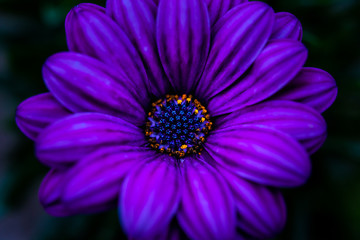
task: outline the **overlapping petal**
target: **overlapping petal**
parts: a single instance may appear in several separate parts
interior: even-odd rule
[[[255,62],[247,76],[226,90],[212,98],[209,103],[208,108],[212,115],[213,116],[221,115],[235,111],[249,105],[257,103],[269,97],[277,92],[296,76],[301,69],[307,57],[307,51],[303,44],[297,41],[289,39],[283,39],[270,41]]]
[[[226,0],[222,1],[218,0],[205,0],[206,4],[207,4],[210,17],[211,21],[211,23],[216,23],[217,20],[222,17],[225,13],[238,5],[242,3],[248,2],[248,0]],[[157,6],[161,0],[152,0]],[[226,9],[225,5],[229,7]]]
[[[336,83],[332,76],[328,73],[321,69],[305,67],[300,72],[287,86],[274,96],[274,99],[279,99],[296,101],[307,105],[315,109],[321,113],[331,106],[335,99],[337,95],[337,88]]]
[[[74,112],[99,112],[123,118],[125,120],[138,125],[142,125],[145,121],[146,116],[143,106],[149,104],[148,99],[138,91],[131,81],[125,78],[122,78],[108,66],[101,62],[93,58],[76,53],[58,53],[48,59],[43,68],[43,75],[45,82],[53,95],[66,107]]]
[[[217,21],[219,19],[231,8],[232,0],[205,0],[205,2],[207,5],[208,10],[209,14],[210,21],[210,25],[213,26]]]
[[[242,4],[230,11],[214,26],[212,42],[210,52],[204,72],[195,92],[197,96],[203,100],[206,100],[228,87],[246,71],[258,56],[265,45],[270,35],[272,29],[274,18],[273,10],[269,6],[264,3],[258,2],[250,2]]]
[[[223,16],[230,10],[240,4],[243,3],[247,2],[247,0],[204,0],[207,6],[208,12],[209,12],[210,24],[212,26],[214,26],[219,19]],[[156,5],[158,5],[160,1],[161,0],[153,0]]]
[[[40,202],[46,211],[48,213],[53,216],[61,217],[68,216],[72,215],[73,213],[67,209],[61,199],[62,195],[62,191],[66,182],[67,169],[63,170],[53,169],[48,172],[48,173],[43,180],[40,187],[39,192],[39,198]]]
[[[83,3],[72,9],[67,16],[65,26],[68,45],[70,51],[79,52],[94,57],[111,66],[120,73],[122,77],[125,77],[132,81],[137,88],[137,91],[143,95],[145,99],[149,89],[147,76],[141,59],[136,49],[128,38],[118,25],[108,16],[105,13],[105,8],[102,8],[95,4]]]
[[[153,1],[149,0],[139,0],[135,1],[131,0],[108,0],[106,10],[108,15],[112,17],[124,31],[139,52],[144,64],[150,84],[151,92],[158,97],[162,97],[170,91],[170,84],[162,67],[157,48],[156,39],[156,19],[157,7]]]
[[[226,183],[219,172],[206,163],[198,161],[197,159],[191,159],[189,158],[184,161],[183,173],[184,183],[181,203],[177,215],[180,225],[188,236],[192,239],[234,239],[235,235],[235,206],[230,192]]]
[[[131,172],[124,182],[120,195],[119,210],[120,220],[125,231],[131,239],[148,239],[160,233],[167,227],[171,220],[177,209],[180,198],[181,187],[180,178],[180,174],[174,163],[169,156],[162,155],[156,159],[143,164]]]
[[[116,205],[122,182],[128,173],[138,164],[143,162],[147,159],[153,158],[155,153],[144,147],[126,146],[121,146],[100,149],[92,154],[88,155],[72,168],[67,175],[67,182],[64,188],[62,199],[69,210],[85,213],[91,213],[100,211]]]
[[[162,64],[169,79],[177,92],[188,93],[192,91],[201,74],[205,64],[209,49],[210,41],[210,29],[208,13],[205,4],[203,0],[167,0],[165,1],[160,1],[157,18],[157,43]]]
[[[262,103],[239,110],[225,117],[219,119],[217,125],[220,129],[228,127],[232,127],[236,125],[251,124],[261,125],[269,127],[275,128],[288,134],[297,140],[311,153],[317,150],[323,143],[326,133],[326,123],[321,115],[310,107],[297,103],[289,101],[267,101]]]
[[[231,4],[230,2],[230,9],[237,6],[237,5],[248,2],[248,0],[230,0]]]
[[[238,214],[237,225],[241,230],[254,237],[260,239],[268,239],[273,237],[283,229],[286,221],[286,209],[284,200],[279,190],[273,189],[250,182],[243,179],[237,175],[225,170],[220,171],[227,181],[233,194]]]
[[[141,130],[133,125],[118,118],[103,114],[91,113],[84,113],[73,115],[57,122],[45,129],[38,137],[36,143],[36,150],[37,156],[41,162],[47,165],[56,167],[61,166],[66,166],[80,160],[87,155],[103,147],[115,147],[122,145],[140,146],[145,144],[145,140],[144,135]]]
[[[28,137],[33,140],[35,140],[40,132],[49,125],[54,122],[62,118],[69,116],[71,112],[65,108],[49,93],[44,93],[29,98],[21,103],[18,107],[16,111],[16,122],[21,131]]]
[[[156,240],[190,240],[185,234],[180,227],[175,219],[172,222],[177,224],[172,224],[165,229],[167,230],[160,235],[153,239]]]
[[[173,218],[169,225],[162,231],[157,235],[153,237],[149,237],[146,239],[153,240],[190,240],[182,230],[177,221],[176,218]]]
[[[293,14],[286,12],[280,12],[275,14],[275,22],[270,39],[291,39],[301,41],[303,32],[302,31],[302,27],[300,22]]]
[[[214,130],[208,138],[205,148],[214,160],[229,170],[247,179],[263,185],[279,187],[294,187],[303,184],[307,179],[310,173],[310,159],[304,148],[294,139],[287,134],[275,129],[256,125],[241,125],[218,130]]]

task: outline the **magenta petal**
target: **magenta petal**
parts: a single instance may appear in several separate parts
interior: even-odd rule
[[[49,125],[54,122],[71,114],[71,112],[65,108],[49,93],[44,93],[32,97],[22,102],[18,107],[16,111],[16,122],[20,130],[28,137],[33,140],[35,140],[40,132]]]
[[[115,70],[119,71],[122,77],[125,77],[132,81],[136,86],[138,91],[142,90],[145,97],[147,95],[148,85],[148,81],[142,61],[137,51],[126,35],[114,21],[105,14],[105,9],[94,4],[84,3],[73,8],[67,16],[65,25],[67,40],[70,51],[82,53],[96,58],[105,63],[113,66]]]
[[[205,0],[206,5],[207,3],[208,13],[209,11],[210,25],[212,26],[216,23],[218,19],[222,17],[231,7],[232,0]]]
[[[86,213],[91,213],[101,211],[110,207],[116,206],[118,197],[121,187],[122,181],[128,172],[136,166],[140,162],[154,155],[153,152],[144,147],[124,146],[119,146],[111,148],[101,149],[89,155],[83,159],[71,169],[67,176],[67,183],[64,188],[63,199],[64,203],[68,206],[68,209],[73,209],[79,212]]]
[[[173,161],[169,161],[169,156],[163,155],[157,159],[142,164],[137,168],[133,170],[125,180],[122,187],[119,204],[120,206],[119,212],[120,220],[125,231],[130,239],[147,239],[157,235],[165,230],[177,209],[180,198],[180,175]]]
[[[286,207],[280,191],[259,185],[245,180],[240,177],[223,169],[222,173],[229,184],[234,197],[235,203],[237,207],[238,217],[237,223],[239,228],[240,228],[248,234],[256,238],[263,239],[268,239],[273,237],[283,229],[286,221]]]
[[[184,184],[181,202],[177,215],[179,223],[189,238],[197,240],[208,239],[234,239],[235,235],[235,206],[231,194],[227,185],[220,173],[205,162],[201,162],[195,159],[189,159],[184,161],[184,167],[183,171],[184,179]]]
[[[320,113],[326,110],[334,102],[337,95],[337,88],[336,83],[332,76],[328,73],[323,70],[315,68],[309,68],[307,67],[302,69],[298,75],[283,89],[279,93],[274,96],[274,99],[278,99],[289,100],[300,102],[309,106],[315,109]]]
[[[230,11],[214,26],[212,44],[206,66],[204,72],[196,90],[196,95],[205,100],[215,95],[229,86],[247,70],[260,53],[267,41],[270,35],[274,19],[274,14],[272,9],[264,3],[258,2],[251,2],[242,4]]]
[[[112,70],[109,66],[93,58],[76,53],[58,53],[49,58],[44,65],[43,72],[44,79],[52,94],[66,107],[74,112],[98,112],[120,117],[136,125],[140,125],[144,124],[146,115],[143,106],[148,104],[148,100],[133,84],[133,83],[125,78],[120,78],[117,72]]]
[[[257,103],[269,97],[277,92],[296,76],[301,69],[307,57],[307,51],[303,44],[297,41],[289,39],[285,39],[281,40],[271,40],[256,60],[247,76],[230,88],[219,94],[212,99],[211,100],[208,107],[209,112],[214,116],[225,114],[238,110],[246,106]]]
[[[103,147],[115,146],[123,145],[140,146],[145,143],[144,135],[139,128],[118,118],[109,116],[104,114],[90,113],[84,113],[82,114],[75,114],[62,120],[58,121],[47,128],[38,136],[36,143],[36,150],[37,156],[42,163],[51,166],[65,166],[73,163],[81,159],[90,153],[95,151]]]
[[[310,154],[317,150],[324,142],[326,135],[326,123],[321,115],[311,108],[305,105],[288,101],[268,101],[266,102],[251,106],[235,112],[219,120],[222,124],[217,124],[220,129],[237,125],[250,124],[262,125],[265,126],[275,128],[288,134],[297,140],[307,149]]]
[[[214,131],[207,139],[205,148],[215,161],[236,174],[249,180],[265,185],[277,187],[293,187],[301,185],[306,181],[310,174],[310,159],[304,148],[294,139],[287,134],[275,129],[256,125],[245,125],[241,126],[236,126]]]
[[[201,0],[168,0],[160,2],[158,11],[157,22],[157,40],[160,57],[166,73],[175,90],[180,93],[188,93],[192,91],[201,74],[205,64],[209,49],[210,41],[210,30],[208,14],[205,3]]]
[[[169,92],[170,84],[162,67],[157,48],[156,39],[156,21],[157,7],[152,0],[108,0],[106,10],[108,15],[112,17],[124,31],[139,52],[144,64],[148,78],[150,82],[150,86],[152,93],[158,97],[162,97]]]
[[[275,14],[275,22],[273,30],[270,39],[291,39],[299,41],[301,41],[302,37],[302,27],[300,22],[295,16],[290,13],[286,12],[280,12]]]
[[[61,200],[63,187],[66,182],[66,170],[62,170],[52,169],[48,173],[42,182],[39,191],[39,198],[40,202],[48,214],[53,216],[60,217],[69,216],[75,214],[68,210]]]

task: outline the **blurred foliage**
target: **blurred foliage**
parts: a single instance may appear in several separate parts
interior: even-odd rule
[[[284,190],[288,211],[288,220],[285,230],[276,239],[292,239],[297,240],[314,239],[360,239],[360,124],[360,34],[360,0],[271,0],[267,1],[277,12],[286,11],[295,14],[302,23],[304,31],[303,41],[309,50],[309,57],[306,65],[324,69],[332,74],[337,81],[339,92],[336,102],[324,115],[328,124],[328,138],[322,149],[312,156],[313,164],[313,173],[307,184],[299,188]],[[0,0],[0,162],[0,239],[11,239],[15,236],[20,239],[121,239],[123,235],[118,223],[116,211],[88,216],[80,216],[65,218],[54,218],[44,213],[36,199],[32,203],[40,182],[47,169],[35,160],[33,148],[33,143],[21,134],[15,125],[14,116],[16,107],[22,100],[39,93],[46,91],[41,75],[41,68],[46,58],[57,52],[67,50],[64,29],[64,20],[68,11],[75,5],[82,1],[75,0]],[[32,220],[19,225],[20,219],[11,223],[14,216],[24,217],[30,211]],[[25,235],[10,235],[11,229],[3,229],[12,224],[16,232],[31,228]],[[86,1],[95,2],[100,5],[106,5],[104,1]]]

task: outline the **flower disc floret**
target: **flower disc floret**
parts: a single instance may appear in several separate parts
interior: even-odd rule
[[[197,99],[193,99],[192,95],[183,94],[180,98],[178,95],[166,95],[166,99],[160,99],[152,104],[152,110],[148,115],[148,121],[146,124],[146,135],[149,139],[149,145],[160,152],[167,153],[171,156],[175,156],[181,158],[189,154],[200,154],[203,148],[202,145],[205,141],[206,136],[212,128],[212,123],[210,120],[210,116],[205,108]]]

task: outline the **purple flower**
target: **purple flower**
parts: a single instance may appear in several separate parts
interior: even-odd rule
[[[265,3],[240,0],[136,0],[108,0],[106,9],[92,4],[81,4],[70,11],[66,20],[66,32],[69,51],[53,55],[44,63],[43,76],[49,92],[29,98],[18,106],[16,121],[20,129],[36,143],[36,154],[40,162],[52,168],[40,186],[39,198],[46,211],[53,216],[62,216],[103,211],[118,206],[121,225],[130,239],[177,239],[182,230],[190,239],[269,238],[280,232],[285,223],[286,213],[284,202],[278,188],[299,186],[306,181],[310,173],[310,155],[319,149],[326,137],[326,125],[321,115],[334,101],[337,91],[334,79],[321,69],[303,67],[307,57],[307,50],[301,42],[302,30],[299,21],[290,13],[276,13]]]

